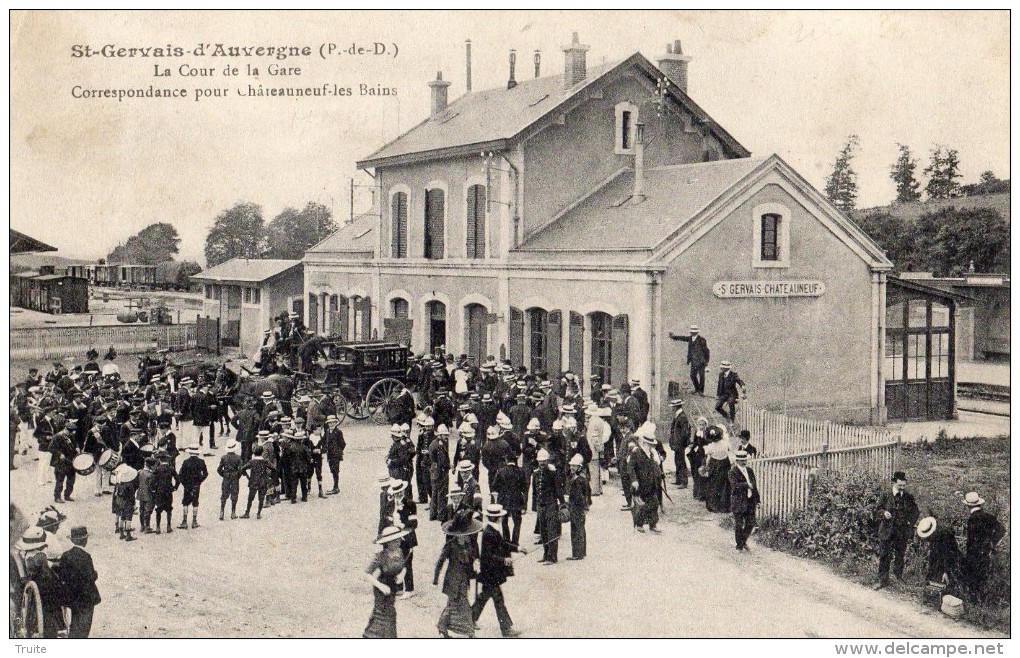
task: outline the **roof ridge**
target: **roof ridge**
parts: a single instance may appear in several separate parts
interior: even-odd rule
[[[733,165],[747,163],[755,163],[760,164],[768,158],[760,158],[744,157],[742,158],[729,158],[704,162],[697,162],[655,166],[646,168],[646,171],[670,171],[680,169],[703,167],[714,166],[724,164]]]

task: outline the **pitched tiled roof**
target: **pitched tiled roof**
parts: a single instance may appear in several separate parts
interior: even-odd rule
[[[235,258],[221,264],[205,270],[191,277],[192,279],[202,281],[224,281],[257,282],[265,281],[281,274],[302,263],[298,260],[268,259],[249,259]]]
[[[519,251],[540,250],[615,250],[651,249],[662,240],[763,163],[762,159],[741,158],[702,163],[659,167],[645,170],[643,190],[645,198],[641,203],[623,202],[634,190],[634,170],[625,170],[609,183],[528,239],[519,247]]]
[[[308,249],[306,253],[352,253],[375,252],[375,227],[378,220],[378,215],[363,214],[358,216],[321,242]]]
[[[568,89],[563,89],[563,75],[558,75],[524,80],[511,89],[496,88],[466,94],[450,103],[444,113],[434,119],[427,119],[358,163],[359,168],[373,167],[395,158],[470,146],[487,144],[494,150],[505,148],[504,142],[512,139],[563,103],[583,90],[598,84],[601,78],[612,71],[638,65],[653,75],[661,75],[655,67],[638,52],[625,59],[589,68],[585,81]],[[706,113],[682,92],[670,87],[677,101],[684,105],[699,118],[708,122],[711,130],[724,142],[738,152],[747,155],[746,150],[724,130],[712,122]]]

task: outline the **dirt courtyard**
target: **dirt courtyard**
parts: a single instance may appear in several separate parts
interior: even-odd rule
[[[343,423],[347,444],[339,495],[269,508],[260,520],[228,520],[217,521],[220,483],[215,471],[223,447],[205,458],[211,474],[201,491],[200,528],[141,537],[130,544],[117,539],[109,496],[94,496],[94,476],[78,479],[73,502],[60,506],[69,517],[61,532],[76,524],[87,524],[103,602],[96,608],[93,637],[206,637],[360,637],[369,617],[373,594],[362,573],[373,555],[378,509],[377,478],[383,470],[388,434],[384,427]],[[734,551],[731,532],[720,527],[718,518],[691,501],[689,490],[669,489],[676,505],[666,500],[662,536],[634,533],[615,481],[595,500],[587,522],[588,558],[569,562],[569,528],[565,524],[558,565],[540,565],[535,551],[515,559],[516,576],[503,587],[510,614],[525,637],[984,637],[991,634],[920,608],[892,591],[875,592],[840,578],[822,566],[756,546],[747,554]],[[432,585],[432,573],[444,536],[422,505],[414,565],[417,596],[396,603],[400,637],[437,637],[435,623],[446,602],[440,588]],[[35,450],[18,456],[11,477],[11,500],[32,515],[52,501],[52,485],[37,485]],[[491,605],[481,617],[479,637],[499,637],[499,628]],[[524,516],[522,543],[531,550],[534,513]],[[196,435],[188,425],[177,435],[184,446]]]

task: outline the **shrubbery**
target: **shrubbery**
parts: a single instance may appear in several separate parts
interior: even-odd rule
[[[834,567],[841,574],[864,584],[873,584],[877,579],[878,525],[874,512],[881,493],[889,487],[888,480],[860,471],[828,471],[815,478],[806,507],[781,521],[773,517],[760,519],[757,540],[761,544],[796,555],[824,561]],[[961,552],[965,550],[967,510],[961,503],[959,478],[973,474],[961,474],[939,462],[949,460],[955,451],[969,452],[973,463],[975,451],[964,448],[967,442],[956,440],[943,440],[905,450],[903,462],[909,475],[908,488],[916,497],[922,516],[934,515],[941,525],[950,527],[957,536]],[[1010,542],[1008,533],[993,555],[992,568],[983,605],[967,607],[966,618],[987,627],[1008,631],[1010,612]],[[915,536],[907,548],[904,577],[906,593],[921,602],[925,579],[928,545]],[[1008,479],[1005,492],[995,490],[990,483],[975,482],[971,489],[977,488],[988,501],[986,508],[1008,525]],[[1005,507],[997,504],[1005,496]]]

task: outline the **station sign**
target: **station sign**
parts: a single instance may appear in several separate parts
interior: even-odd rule
[[[800,297],[819,297],[825,293],[825,282],[814,280],[786,281],[749,281],[721,281],[713,284],[713,292],[717,298],[777,298]]]

